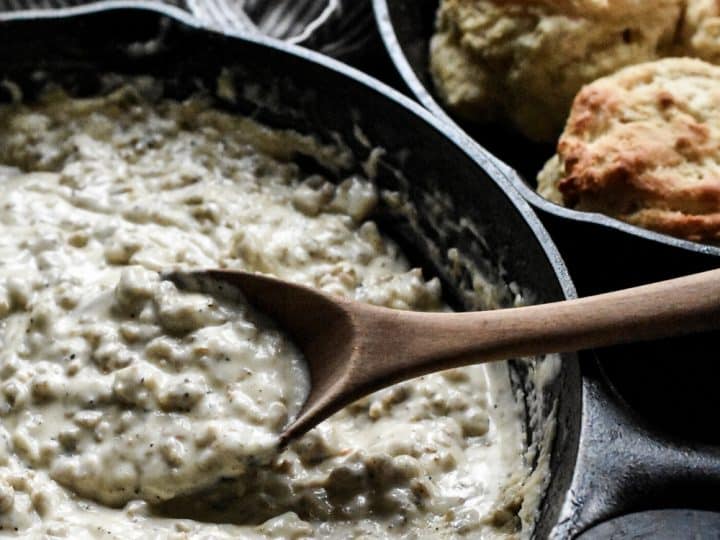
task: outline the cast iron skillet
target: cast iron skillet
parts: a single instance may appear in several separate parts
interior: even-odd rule
[[[165,81],[167,96],[181,98],[200,88],[213,88],[220,70],[227,66],[237,88],[236,102],[217,105],[249,114],[276,127],[290,127],[331,141],[339,137],[354,151],[359,164],[370,152],[363,139],[385,149],[376,179],[380,187],[399,191],[413,204],[410,211],[384,205],[375,217],[385,231],[397,240],[413,261],[444,280],[449,301],[462,309],[462,291],[470,285],[469,271],[449,272],[443,260],[448,248],[456,247],[489,275],[503,283],[515,282],[541,302],[574,297],[574,287],[546,230],[484,152],[417,105],[377,81],[321,55],[261,38],[223,35],[198,28],[189,17],[175,8],[133,8],[130,3],[114,2],[110,5],[68,9],[61,13],[0,15],[0,80],[18,81],[29,100],[47,80],[57,81],[76,95],[93,95],[100,87],[98,73],[150,74]],[[551,462],[551,481],[543,502],[535,537],[567,537],[602,519],[661,501],[689,500],[687,486],[692,483],[692,492],[711,501],[720,486],[720,456],[708,450],[695,451],[654,438],[645,429],[631,422],[624,408],[603,383],[591,356],[563,355],[559,376],[547,388],[531,388],[527,369],[519,362],[511,363],[514,382],[528,393],[541,392],[545,416],[555,405],[557,422]],[[527,427],[529,440],[541,446],[541,434],[549,419]],[[309,170],[321,167],[310,159],[298,156]],[[11,98],[10,86],[4,84],[0,100]]]

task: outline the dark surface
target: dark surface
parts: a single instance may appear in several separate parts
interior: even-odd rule
[[[676,540],[683,539],[704,540],[720,540],[720,514],[699,511],[672,509],[673,510],[652,511],[627,515],[604,523],[579,536],[577,540],[624,540],[628,539],[643,540]]]
[[[567,536],[601,520],[627,512],[667,506],[704,508],[720,511],[717,487],[720,476],[720,432],[712,418],[720,406],[720,368],[715,351],[720,332],[598,350],[599,369],[584,363],[585,409],[578,473],[569,501],[567,522],[555,530],[558,536]],[[469,146],[477,141],[515,169],[504,171],[518,191],[535,207],[562,253],[580,295],[588,295],[719,267],[720,249],[683,241],[625,225],[605,216],[576,212],[547,202],[532,191],[534,174],[552,153],[552,147],[534,144],[498,126],[479,126],[458,122],[446,113],[435,99],[428,69],[428,45],[438,0],[374,0],[377,22],[388,51],[411,94],[435,114],[467,137]]]
[[[83,16],[59,19],[14,20],[6,15],[0,31],[0,78],[20,82],[28,100],[50,79],[78,95],[95,94],[102,86],[97,73],[110,71],[128,74],[150,74],[165,81],[167,96],[181,98],[200,88],[212,87],[222,67],[229,67],[237,88],[237,104],[217,103],[222,107],[247,113],[276,127],[291,127],[330,140],[339,134],[362,161],[370,151],[353,136],[358,126],[369,140],[387,151],[379,162],[379,186],[401,192],[413,205],[396,208],[384,205],[375,217],[386,232],[398,241],[413,261],[444,280],[449,302],[462,306],[462,291],[470,286],[473,276],[467,267],[451,273],[443,263],[449,247],[456,247],[489,275],[502,282],[514,281],[533,292],[537,301],[551,301],[574,295],[574,288],[548,235],[529,207],[500,176],[485,153],[465,142],[418,106],[374,80],[313,53],[273,43],[260,38],[238,39],[194,28],[192,22],[179,14],[178,22],[158,15],[163,11],[93,8],[76,11]],[[545,414],[557,400],[557,431],[552,457],[552,479],[545,502],[538,537],[545,536],[559,518],[574,469],[582,405],[579,365],[575,355],[564,355],[561,375],[546,389]],[[527,427],[531,440],[540,441],[544,422]],[[519,364],[514,371],[516,384],[525,387],[527,380]],[[320,168],[310,157],[298,156],[307,169]]]

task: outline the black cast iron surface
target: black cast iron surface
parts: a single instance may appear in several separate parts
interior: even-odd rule
[[[261,38],[246,39],[202,30],[182,12],[166,8],[130,9],[115,1],[113,7],[77,8],[60,15],[25,17],[0,14],[0,79],[19,82],[28,100],[49,80],[59,83],[76,95],[92,95],[102,87],[98,73],[149,74],[165,81],[167,96],[181,98],[200,88],[213,88],[221,68],[227,67],[236,85],[237,103],[217,105],[244,112],[276,127],[290,127],[332,141],[339,135],[362,161],[371,151],[355,134],[358,127],[366,138],[387,151],[379,162],[378,185],[406,194],[416,211],[407,213],[384,206],[375,217],[385,232],[399,242],[412,261],[444,280],[450,303],[462,304],[460,291],[472,283],[471,272],[450,273],[442,261],[449,247],[456,247],[498,280],[517,283],[533,292],[538,302],[572,297],[575,291],[551,239],[525,201],[513,190],[487,155],[475,146],[466,146],[462,138],[419,106],[378,82],[348,67],[311,52]],[[560,375],[547,390],[545,413],[557,402],[557,433],[552,455],[550,484],[536,536],[544,539],[560,520],[564,529],[576,522],[567,498],[571,480],[578,474],[575,465],[582,414],[593,411],[591,402],[584,401],[577,356],[564,354]],[[531,439],[540,440],[543,422],[527,429]],[[516,384],[525,385],[522,368],[515,364]],[[319,167],[307,158],[305,168]],[[604,430],[601,414],[595,428]],[[0,93],[0,100],[11,98],[10,93]]]

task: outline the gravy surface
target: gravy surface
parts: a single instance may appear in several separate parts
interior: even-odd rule
[[[292,159],[296,153],[311,154],[329,163],[345,161],[342,151],[293,132],[273,131],[249,120],[216,110],[201,96],[182,102],[161,100],[128,85],[102,98],[72,99],[59,91],[49,91],[39,103],[0,106],[0,445],[0,532],[43,538],[390,538],[514,537],[527,530],[519,516],[528,469],[524,461],[524,429],[504,365],[474,366],[423,377],[380,391],[344,409],[279,454],[273,454],[278,432],[302,404],[309,386],[303,360],[292,344],[268,321],[227,291],[186,292],[161,279],[159,272],[172,268],[233,268],[263,272],[359,300],[398,309],[443,310],[440,283],[409,267],[396,246],[368,218],[379,199],[373,184],[353,175],[336,185],[315,174],[306,174]]]

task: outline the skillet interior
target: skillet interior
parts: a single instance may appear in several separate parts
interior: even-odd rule
[[[0,79],[19,81],[29,99],[47,80],[58,81],[75,95],[91,95],[100,89],[98,73],[149,74],[166,81],[168,97],[182,98],[200,87],[212,88],[222,67],[231,66],[239,97],[234,107],[276,127],[289,127],[333,141],[339,135],[361,162],[371,151],[354,135],[359,127],[370,142],[386,150],[379,164],[377,182],[381,188],[401,191],[413,205],[410,213],[385,207],[376,218],[387,233],[400,243],[414,264],[420,264],[429,273],[441,276],[450,294],[447,300],[462,308],[463,291],[469,287],[471,276],[467,270],[450,273],[444,260],[448,248],[457,247],[487,275],[505,285],[516,282],[539,302],[559,300],[575,292],[550,239],[527,205],[501,180],[496,180],[478,165],[485,157],[480,151],[461,150],[455,137],[427,113],[388,89],[372,90],[380,84],[346,67],[315,55],[262,40],[239,39],[196,29],[189,20],[174,20],[161,16],[164,10],[96,8],[72,10],[78,17],[19,18],[4,23],[0,37]],[[543,392],[543,420],[528,426],[528,438],[541,445],[541,433],[556,399],[558,425],[551,465],[552,479],[536,535],[544,538],[557,519],[572,475],[578,441],[581,391],[578,364],[574,355],[563,355],[560,376]],[[527,390],[534,391],[527,370],[516,363],[515,383]]]

